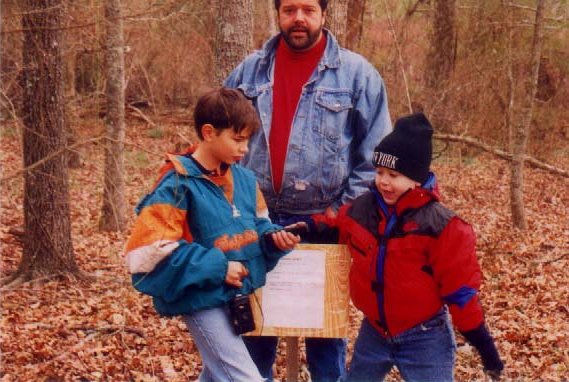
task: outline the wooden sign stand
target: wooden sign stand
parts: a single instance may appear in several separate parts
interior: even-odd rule
[[[285,337],[286,345],[286,382],[298,382],[299,357],[298,350],[299,337]]]
[[[324,324],[322,328],[297,328],[265,326],[263,322],[262,305],[262,289],[257,290],[252,299],[253,312],[257,329],[253,332],[246,334],[248,335],[285,337],[287,359],[287,382],[296,382],[298,378],[298,343],[299,337],[327,338],[344,338],[348,336],[349,318],[349,278],[350,256],[346,245],[320,244],[298,244],[296,250],[317,250],[326,252],[325,268],[324,303]],[[292,280],[295,275],[291,275]]]

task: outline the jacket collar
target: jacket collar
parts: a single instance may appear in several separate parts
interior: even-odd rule
[[[437,179],[434,173],[430,172],[427,180],[419,187],[410,190],[404,193],[395,204],[395,212],[397,216],[401,216],[406,210],[420,208],[432,201],[439,201],[440,197],[438,187]],[[384,215],[388,216],[391,214],[389,207],[384,200],[374,183],[372,183],[371,188],[375,196],[381,210]]]
[[[336,68],[340,66],[340,47],[338,41],[328,29],[324,28],[322,32],[326,34],[327,42],[323,55],[318,65],[318,70],[321,71],[328,67],[329,68]],[[269,39],[263,46],[260,52],[261,57],[266,65],[274,66],[274,57],[276,50],[277,44],[281,36],[280,32]],[[270,72],[272,78],[272,69]]]
[[[194,144],[186,149],[185,151],[177,153],[166,153],[166,162],[163,167],[166,169],[170,169],[173,168],[177,173],[181,175],[195,177],[199,177],[203,176],[203,172],[190,157],[192,153],[196,150],[198,144]]]
[[[331,68],[338,68],[340,65],[340,47],[338,41],[330,31],[324,28],[323,31],[326,35],[327,39],[327,43],[326,48],[323,54],[322,58],[319,63],[319,71],[324,70],[326,67]]]

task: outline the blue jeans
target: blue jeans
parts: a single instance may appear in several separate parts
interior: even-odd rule
[[[341,375],[345,372],[346,348],[346,343],[344,339],[326,338],[305,338],[307,362],[311,377],[312,382],[336,382]],[[273,375],[272,370],[272,366],[275,360],[278,341],[277,337],[269,336],[264,337],[243,337],[244,342],[260,372],[263,377],[272,380]]]
[[[201,311],[182,317],[202,358],[203,368],[199,378],[199,382],[259,382],[264,381],[252,360],[240,336],[234,334],[226,308],[220,307]]]
[[[431,381],[436,382],[453,381],[453,372],[455,357],[456,343],[446,310],[443,309],[434,317],[392,338],[383,337],[369,322],[366,317],[363,321],[355,345],[350,369],[343,381],[350,382],[356,382],[379,381],[383,380],[392,367],[396,366],[405,381]]]

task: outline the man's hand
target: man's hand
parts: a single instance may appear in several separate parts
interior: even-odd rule
[[[234,261],[228,261],[228,267],[225,279],[225,283],[232,286],[239,288],[243,285],[241,280],[249,275],[249,271],[247,269],[242,263]]]

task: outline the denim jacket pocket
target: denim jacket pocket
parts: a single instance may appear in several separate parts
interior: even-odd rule
[[[325,134],[326,138],[336,144],[342,133],[342,131],[346,126],[347,114],[353,108],[351,90],[346,90],[318,89],[316,96],[315,101],[319,111],[320,119],[317,123],[313,124],[313,129],[318,129]]]
[[[317,104],[330,110],[334,112],[339,112],[352,107],[351,90],[345,89],[346,90],[341,89],[337,90],[333,89],[317,89],[316,100]]]
[[[350,128],[350,113],[353,108],[351,90],[318,89],[315,100],[316,104],[316,109],[315,122],[312,126],[321,138],[322,171],[321,182],[321,187],[328,195],[334,195],[341,194],[345,182],[350,171],[349,167],[349,145],[352,139],[352,132]]]

